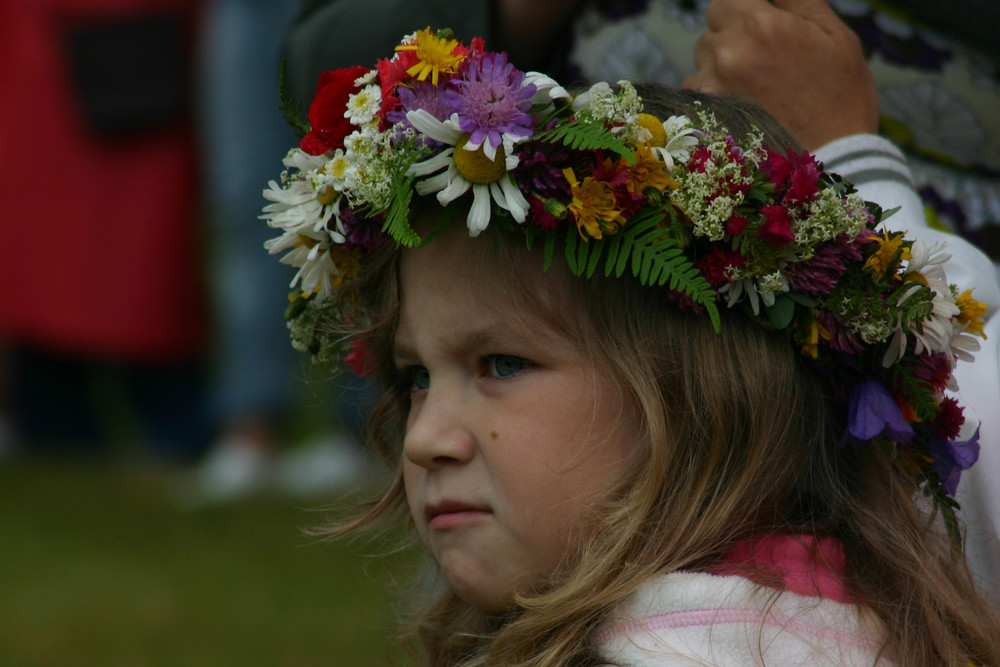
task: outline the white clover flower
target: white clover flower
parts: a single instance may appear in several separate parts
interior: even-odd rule
[[[605,82],[599,82],[573,100],[572,107],[577,113],[577,118],[584,122],[602,124],[612,128],[612,132],[621,135],[622,140],[633,144],[637,142],[641,129],[638,124],[638,117],[642,109],[641,99],[630,82],[626,80],[618,81],[619,89],[617,93]]]
[[[844,200],[833,188],[823,188],[809,204],[804,216],[798,207],[791,209],[793,223],[791,230],[795,238],[797,246],[812,248],[822,242],[831,240],[843,233],[855,238],[867,225],[868,214],[863,201],[856,195],[850,195]]]

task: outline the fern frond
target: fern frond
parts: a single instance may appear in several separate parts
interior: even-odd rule
[[[292,97],[287,90],[286,69],[286,60],[282,59],[279,74],[279,86],[280,104],[279,108],[283,113],[283,117],[292,127],[299,137],[305,136],[311,129],[310,125],[302,119],[302,106],[300,102]]]
[[[412,176],[402,180],[401,184],[394,183],[394,189],[397,194],[387,211],[382,231],[388,233],[400,244],[411,249],[421,245],[421,239],[411,227],[409,221],[410,203],[413,195]]]
[[[543,141],[552,142],[560,142],[576,150],[596,150],[600,149],[613,151],[627,160],[630,164],[634,164],[635,158],[631,150],[616,135],[597,123],[574,122],[568,122],[539,133],[536,138]]]

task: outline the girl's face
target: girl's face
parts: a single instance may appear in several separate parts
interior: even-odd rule
[[[496,268],[471,259],[464,230],[446,234],[420,250],[405,251],[401,266],[401,311],[395,351],[397,365],[411,387],[411,404],[404,443],[403,468],[408,503],[419,533],[460,598],[480,609],[497,610],[510,607],[513,594],[541,581],[553,571],[594,518],[592,512],[624,474],[638,446],[634,426],[610,380],[565,337],[535,318],[516,317],[514,300],[505,292]]]

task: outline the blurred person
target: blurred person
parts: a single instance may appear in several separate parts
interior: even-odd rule
[[[98,452],[116,430],[137,424],[153,458],[182,463],[197,458],[207,441],[202,409],[205,325],[199,265],[198,171],[189,108],[190,59],[198,4],[195,0],[41,0],[0,5],[0,81],[5,92],[0,101],[0,186],[5,209],[0,224],[0,339],[6,340],[8,363],[8,408],[14,437],[20,452]]]
[[[277,100],[281,44],[286,31],[299,9],[299,2],[284,0],[211,0],[207,3],[199,53],[199,112],[208,219],[212,235],[210,246],[214,367],[210,387],[211,419],[220,433],[196,472],[179,489],[185,503],[198,504],[231,501],[278,486],[287,491],[305,494],[324,491],[352,482],[359,465],[350,444],[326,436],[291,451],[284,446],[292,404],[304,376],[298,356],[284,343],[289,335],[284,324],[272,318],[275,310],[287,306],[286,288],[294,272],[274,262],[263,249],[268,230],[259,222],[262,189],[273,176],[272,164],[283,157],[294,134],[283,118]]]

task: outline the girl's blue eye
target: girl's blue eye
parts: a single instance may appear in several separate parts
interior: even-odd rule
[[[488,375],[498,379],[507,379],[515,376],[532,366],[530,361],[517,357],[508,355],[492,355],[486,358]]]
[[[430,385],[430,375],[428,370],[424,367],[415,367],[409,370],[410,388],[411,392],[427,390]]]

